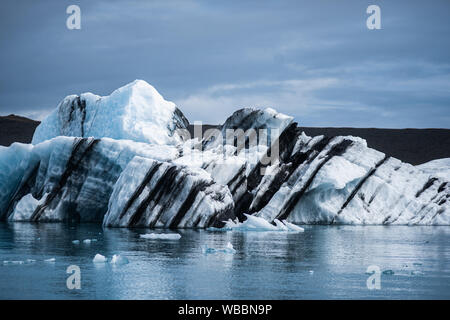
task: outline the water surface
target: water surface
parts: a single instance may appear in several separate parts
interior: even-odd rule
[[[139,238],[139,234],[154,232],[164,232],[145,229],[106,229],[94,224],[83,224],[72,226],[61,223],[38,224],[28,223],[0,223],[0,299],[450,299],[450,227],[364,226],[305,226],[305,233],[259,232],[212,232],[204,230],[178,230],[182,236],[180,240],[151,240]],[[369,290],[365,283],[369,276],[366,271],[369,265],[378,265],[382,271],[392,270],[394,274],[381,274],[381,290]],[[69,290],[66,285],[67,274],[66,270],[69,265],[78,265],[81,270],[81,290]],[[114,254],[127,256],[129,264],[116,266],[109,263],[96,264],[91,261],[97,252],[109,258]],[[236,250],[235,254],[204,254],[201,247],[205,245],[219,249],[224,247],[230,241]],[[82,243],[75,245],[72,240],[98,239],[89,245]],[[9,261],[23,261],[23,264],[14,264]],[[55,257],[54,263],[44,261]]]

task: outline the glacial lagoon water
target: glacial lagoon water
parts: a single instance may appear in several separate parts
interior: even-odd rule
[[[94,224],[69,225],[61,223],[35,224],[29,223],[0,223],[0,299],[450,299],[450,227],[400,226],[305,226],[305,233],[261,232],[215,232],[203,230],[178,230],[182,237],[178,240],[144,239],[138,235],[153,232],[173,232],[160,230],[136,229],[106,229]],[[69,265],[78,265],[81,271],[81,290],[69,290],[66,285],[67,276],[66,270]],[[380,290],[368,290],[366,283],[369,276],[366,272],[369,265],[376,265],[383,271]],[[129,264],[93,263],[92,259],[98,252],[110,259],[115,253],[127,257]],[[214,248],[224,248],[229,241],[236,250],[235,254],[224,253],[206,254],[201,250],[204,245]],[[89,244],[83,243],[83,239],[97,239]],[[80,240],[80,244],[74,244],[72,240]]]

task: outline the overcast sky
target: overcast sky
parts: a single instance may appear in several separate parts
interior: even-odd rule
[[[174,101],[192,122],[221,123],[234,111],[243,107],[270,107],[293,116],[302,126],[341,126],[398,128],[411,127],[431,127],[450,128],[450,0],[419,1],[377,0],[334,1],[239,0],[205,1],[174,0],[154,1],[124,1],[102,0],[71,1],[1,0],[0,8],[0,116],[12,113],[41,119],[67,95],[85,92],[107,95],[117,88],[135,79],[143,79],[151,84],[168,100]],[[81,7],[81,30],[67,30],[66,25],[66,7],[75,3]],[[381,30],[368,30],[366,26],[366,9],[372,3],[381,7]]]

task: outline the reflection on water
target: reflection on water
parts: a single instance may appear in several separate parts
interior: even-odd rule
[[[0,227],[0,299],[7,299],[327,299],[331,298],[374,299],[409,299],[450,298],[450,227],[362,226],[307,226],[304,233],[260,232],[216,232],[185,230],[178,231],[183,237],[179,240],[148,240],[139,238],[139,234],[148,233],[148,229],[103,229],[94,223],[71,226],[63,224],[2,223]],[[394,274],[381,276],[381,290],[367,290],[366,283],[368,276],[365,272],[369,265],[377,265],[383,270],[393,270]],[[70,265],[78,265],[81,269],[81,290],[69,290],[66,286],[66,268]],[[113,254],[119,254],[127,257],[130,263],[125,265],[95,264],[91,261],[97,252],[111,259]],[[234,255],[224,253],[208,255],[203,254],[201,249],[204,244],[214,248],[222,248],[230,241],[237,251]],[[97,239],[89,245],[81,242],[85,239]],[[5,263],[8,261],[23,261],[23,264]],[[43,261],[51,258],[57,259],[53,263]],[[80,245],[73,244],[72,240],[81,240]]]

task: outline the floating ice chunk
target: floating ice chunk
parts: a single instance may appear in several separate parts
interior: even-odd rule
[[[202,246],[202,250],[203,254],[214,254],[221,253],[232,254],[236,253],[236,251],[230,242],[228,242],[225,248],[219,249],[209,247],[206,244]]]
[[[283,220],[284,225],[290,230],[288,231],[303,232],[304,232],[304,228],[298,226],[292,223],[288,222],[285,220]]]
[[[78,240],[73,240],[72,243],[76,245],[80,244],[80,241]]]
[[[50,258],[43,261],[46,262],[52,263],[56,261],[56,259],[54,258]]]
[[[120,265],[124,264],[128,264],[129,262],[129,261],[126,257],[116,254],[118,255],[113,255],[113,256],[110,262],[112,264]]]
[[[142,234],[141,233],[140,238],[147,239],[153,239],[172,240],[179,240],[181,237],[181,235],[177,233],[163,234],[165,233],[150,233],[148,234]]]
[[[202,246],[202,253],[205,254],[212,254],[217,252],[218,251],[214,248],[208,247],[206,244]]]
[[[84,242],[82,243],[86,244],[90,244],[91,243],[91,239],[86,239],[82,241]]]
[[[230,242],[228,242],[224,250],[224,252],[229,253],[233,253],[233,255],[236,251],[233,246]]]
[[[224,227],[220,229],[216,228],[208,228],[208,230],[215,231],[221,230],[222,231],[234,230],[245,231],[273,231],[296,232],[304,232],[304,229],[300,227],[288,222],[285,220],[281,222],[277,219],[274,220],[275,226],[263,218],[251,215],[245,214],[247,218],[243,223],[239,222],[236,218],[234,221],[230,219],[231,220],[226,221]]]
[[[314,270],[309,270],[309,274],[312,275],[314,274]]]
[[[91,239],[91,242],[97,242],[97,239]]]
[[[32,259],[27,259],[26,262],[27,264],[31,264],[36,262],[36,260]]]
[[[24,261],[18,260],[16,261],[3,261],[3,264],[6,265],[17,265],[24,264]]]
[[[280,229],[270,223],[266,220],[265,219],[246,214],[247,220],[242,223],[242,227],[250,229],[253,229],[267,231],[280,231]]]
[[[94,258],[93,257],[93,262],[96,263],[105,263],[107,260],[108,259],[104,256],[100,254],[96,254]]]

